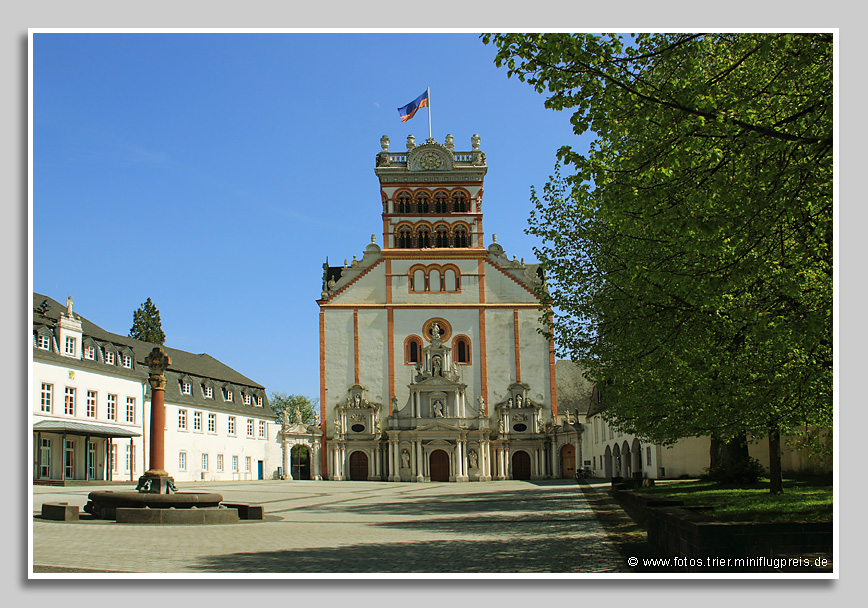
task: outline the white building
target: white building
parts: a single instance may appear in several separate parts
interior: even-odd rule
[[[410,135],[405,152],[389,152],[389,140],[384,135],[376,163],[383,223],[382,249],[373,235],[361,258],[336,267],[325,264],[320,305],[321,427],[327,442],[321,456],[321,468],[331,480],[456,481],[573,477],[579,448],[580,426],[565,424],[558,416],[555,364],[551,343],[540,335],[535,289],[545,280],[538,266],[509,258],[494,237],[487,248],[484,244],[482,201],[486,163],[477,135],[471,139],[472,151],[455,153],[451,135],[441,144],[431,139],[418,146]]]
[[[33,294],[33,362],[31,370],[33,397],[33,478],[35,483],[60,483],[70,480],[128,480],[134,483],[147,468],[150,398],[147,366],[142,362],[155,345],[105,331],[72,311],[71,299],[65,307],[45,295]],[[198,355],[164,347],[172,362],[166,373],[165,405],[166,409],[165,467],[176,481],[266,479],[274,477],[283,463],[280,429],[267,402],[265,388],[208,355]]]
[[[595,384],[591,392],[584,426],[583,443],[583,465],[591,470],[596,477],[604,478],[617,477],[631,478],[636,477],[655,479],[687,477],[696,477],[704,473],[710,463],[711,438],[707,436],[682,438],[672,445],[665,446],[640,439],[634,435],[620,431],[605,420],[602,413],[606,399]],[[791,438],[782,437],[781,464],[783,472],[806,473],[822,473],[831,471],[831,461],[827,458],[818,458],[806,449],[794,449],[787,444]],[[748,440],[749,456],[758,460],[765,469],[769,468],[768,440]]]

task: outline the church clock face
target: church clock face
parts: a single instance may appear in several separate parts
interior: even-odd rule
[[[439,155],[430,151],[423,154],[420,159],[420,166],[424,169],[430,170],[431,169],[436,169],[440,167],[442,163],[442,160]]]

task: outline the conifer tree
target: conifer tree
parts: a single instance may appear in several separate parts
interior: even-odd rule
[[[160,313],[149,297],[146,302],[141,305],[139,309],[134,312],[133,321],[133,325],[130,330],[129,337],[144,341],[162,345],[165,340],[165,335],[161,327]]]

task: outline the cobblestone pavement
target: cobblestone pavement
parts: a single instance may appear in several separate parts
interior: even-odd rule
[[[205,491],[222,493],[224,501],[263,504],[266,520],[207,526],[168,526],[134,525],[83,518],[80,522],[43,521],[39,516],[43,502],[64,501],[83,508],[89,491],[122,487],[33,487],[33,573],[75,572],[170,573],[390,573],[429,574],[630,572],[625,562],[598,521],[579,487],[572,480],[547,482],[423,483],[264,481],[224,483],[179,483],[179,491]]]

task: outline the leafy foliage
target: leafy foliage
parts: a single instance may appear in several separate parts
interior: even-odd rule
[[[295,414],[296,410],[300,411],[302,424],[314,424],[316,420],[316,409],[317,399],[312,400],[307,397],[300,395],[290,395],[286,393],[275,392],[270,396],[270,406],[276,415],[276,420],[279,424],[282,420],[284,409],[288,412],[289,419],[291,423],[296,421]]]
[[[165,335],[161,327],[160,313],[149,297],[134,313],[133,318],[133,324],[129,333],[129,337],[148,342],[161,345],[165,343]]]
[[[756,437],[777,430],[791,433],[832,426],[832,36],[823,34],[674,34],[633,35],[505,34],[483,36],[483,42],[497,45],[496,64],[547,96],[545,107],[571,111],[575,134],[592,132],[598,136],[584,155],[565,145],[557,153],[559,163],[540,197],[534,190],[528,232],[544,241],[535,252],[546,270],[548,291],[540,291],[546,320],[560,352],[581,364],[604,389],[607,418],[623,430],[665,444],[683,437],[709,434],[726,440],[747,432]]]

